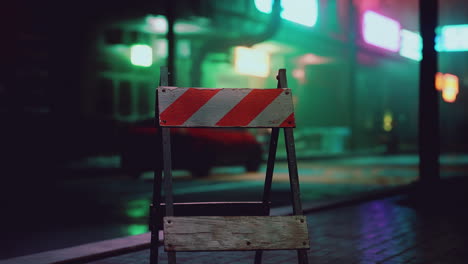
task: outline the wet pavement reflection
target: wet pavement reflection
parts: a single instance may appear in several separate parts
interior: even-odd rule
[[[15,207],[11,207],[10,223],[4,227],[5,241],[11,241],[2,248],[0,259],[78,245],[86,243],[148,232],[147,221],[152,192],[152,173],[148,172],[140,179],[131,178],[116,169],[111,172],[70,173],[67,179],[55,179],[45,192],[39,189],[34,197],[34,204],[27,210],[30,200],[25,201],[19,196]],[[357,212],[340,212],[328,219],[312,218],[311,222],[316,228],[312,229],[312,237],[327,244],[330,240],[330,236],[334,236],[332,244],[341,245],[336,232],[321,224],[330,220],[334,221],[344,237],[352,237],[356,240],[352,247],[360,253],[352,253],[358,258],[368,259],[385,251],[389,254],[400,251],[406,246],[413,243],[423,231],[415,224],[416,212],[405,207],[390,206],[388,201],[379,201],[359,208],[359,214],[352,217],[360,221],[348,222],[349,215]],[[304,203],[331,199],[408,184],[417,178],[417,169],[414,165],[408,166],[389,166],[389,164],[370,164],[363,166],[357,161],[355,165],[336,161],[318,162],[309,162],[301,161],[299,167],[302,199]],[[246,173],[239,167],[226,167],[216,168],[211,176],[203,178],[193,179],[187,172],[179,171],[175,173],[174,190],[176,202],[215,201],[250,201],[261,200],[261,193],[263,186],[265,166],[257,173]],[[286,163],[279,163],[276,167],[272,192],[272,206],[289,205],[289,187]],[[467,172],[466,167],[453,166],[443,170],[443,177]]]
[[[409,263],[454,264],[468,263],[468,254],[466,247],[468,240],[468,213],[466,209],[468,205],[468,176],[461,179],[451,179],[441,184],[434,195],[424,196],[417,192],[412,192],[408,195],[403,195],[326,210],[309,213],[307,215],[311,246],[308,252],[309,258],[309,263],[347,263],[366,264],[370,263],[393,264]],[[254,252],[197,252],[195,253],[177,253],[177,263],[199,264],[204,263],[252,263]],[[93,262],[89,264],[124,264],[135,263],[144,264],[149,263],[149,249]],[[296,263],[297,256],[295,251],[265,251],[264,256],[264,263],[276,264],[281,263]],[[160,263],[167,263],[167,256],[160,246]]]

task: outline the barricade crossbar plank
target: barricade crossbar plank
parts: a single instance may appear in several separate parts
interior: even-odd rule
[[[173,217],[164,217],[164,245],[166,251],[219,251],[240,250],[244,251],[255,250],[277,250],[308,249],[310,248],[308,236],[306,216],[295,215],[293,216],[239,216]]]
[[[158,88],[159,116],[159,122],[161,126],[174,127],[288,127],[295,127],[295,122],[291,90],[290,88],[268,89],[226,88],[214,89],[216,88],[188,88],[161,86]]]

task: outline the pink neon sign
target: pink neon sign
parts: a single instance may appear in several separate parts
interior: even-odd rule
[[[366,11],[363,16],[362,29],[364,41],[369,44],[374,46],[388,50],[394,52],[398,52],[400,45],[400,32],[401,26],[399,22],[372,11]]]

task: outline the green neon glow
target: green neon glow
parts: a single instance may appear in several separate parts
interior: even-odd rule
[[[417,61],[420,61],[422,58],[422,39],[420,35],[420,34],[403,29],[402,29],[400,33],[401,41],[399,54],[404,57]]]
[[[206,24],[205,20],[199,19],[193,19],[193,21],[188,22],[178,21],[174,26],[174,31],[177,33],[194,33],[203,32],[207,28],[203,25],[207,25]],[[155,33],[167,34],[168,30],[168,22],[166,17],[161,15],[156,16],[152,15],[148,15],[146,18],[146,29],[147,29]]]
[[[157,39],[155,42],[155,56],[161,58],[166,58],[168,54],[167,40],[165,39]]]
[[[133,218],[142,218],[146,216],[147,216],[148,212],[147,207],[148,209],[149,203],[147,200],[133,200],[129,202],[128,203],[126,207],[125,212],[125,213],[128,217]]]
[[[152,49],[150,46],[146,45],[136,44],[138,45],[133,45],[131,48],[131,63],[134,65],[139,66],[148,67],[152,65]]]
[[[167,33],[168,29],[168,24],[167,20],[165,16],[160,15],[158,16],[148,16],[147,18],[147,22],[150,26],[151,29],[156,33],[163,33],[163,34]]]
[[[281,5],[283,9],[281,16],[284,19],[300,24],[307,26],[312,27],[316,24],[318,17],[318,0],[282,0]],[[261,12],[266,13],[271,13],[273,0],[255,0],[255,5],[257,9]]]
[[[464,51],[468,51],[468,24],[463,24],[459,25],[451,25],[443,26],[439,29],[440,33],[436,39],[436,50],[439,51],[447,52]]]
[[[137,235],[142,234],[148,232],[148,228],[147,225],[137,224],[131,224],[133,225],[129,225],[127,228],[128,235]]]
[[[268,53],[261,50],[237,46],[234,51],[235,53],[235,71],[241,74],[254,76],[261,77],[267,77],[269,73],[270,61]]]
[[[126,214],[128,217],[135,218],[140,218],[145,216],[146,215],[146,211],[144,209],[140,208],[131,208],[126,210]]]

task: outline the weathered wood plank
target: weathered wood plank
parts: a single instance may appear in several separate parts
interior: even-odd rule
[[[257,250],[308,249],[310,247],[309,243],[306,216],[224,216],[201,216],[199,217],[164,217],[164,243],[166,251],[223,251],[234,250],[238,251]]]

